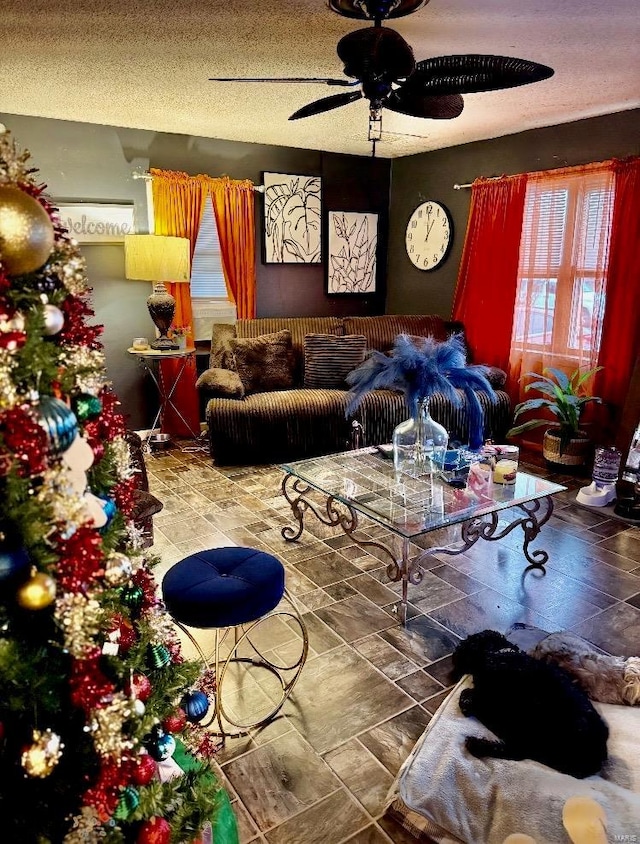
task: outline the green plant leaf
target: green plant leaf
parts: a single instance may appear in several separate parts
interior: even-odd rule
[[[544,425],[548,427],[553,423],[549,420],[535,419],[537,420],[530,420],[512,428],[506,434],[507,437],[516,436],[522,433]]]
[[[543,373],[550,373],[556,380],[560,388],[564,391],[566,391],[570,384],[570,379],[565,373],[560,370],[556,368],[548,367],[543,370]]]

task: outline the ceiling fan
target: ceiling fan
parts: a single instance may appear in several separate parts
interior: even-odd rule
[[[441,56],[416,62],[412,48],[399,33],[382,25],[383,20],[410,14],[427,4],[430,0],[328,0],[329,8],[344,16],[372,20],[373,26],[355,30],[341,38],[337,46],[337,53],[344,65],[345,79],[310,77],[259,78],[211,78],[210,81],[234,82],[314,83],[347,88],[351,90],[320,98],[309,103],[290,115],[289,120],[297,120],[329,111],[364,98],[370,103],[369,138],[374,143],[381,138],[381,116],[383,108],[414,117],[446,120],[458,117],[464,109],[462,94],[482,92],[515,87],[544,80],[552,76],[554,72],[550,67],[523,59],[501,56],[473,54]]]

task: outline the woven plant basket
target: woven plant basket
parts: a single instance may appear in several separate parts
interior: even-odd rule
[[[543,456],[549,462],[565,466],[579,466],[583,465],[587,462],[590,452],[591,442],[585,431],[578,431],[579,436],[570,440],[566,445],[561,454],[560,451],[560,435],[555,433],[553,429],[549,429],[544,433],[543,444]]]

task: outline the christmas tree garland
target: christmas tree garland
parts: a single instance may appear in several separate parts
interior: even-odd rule
[[[184,713],[191,694],[212,693],[214,678],[202,674],[199,664],[183,660],[176,633],[158,598],[152,568],[159,560],[143,548],[141,533],[131,521],[134,483],[123,418],[105,372],[99,326],[89,324],[92,312],[85,262],[29,166],[29,152],[19,152],[8,131],[0,132],[0,536],[0,772],[3,840],[18,842],[196,842],[225,799],[206,759],[216,750],[217,742]],[[176,736],[205,759],[161,783],[158,767],[174,754]]]

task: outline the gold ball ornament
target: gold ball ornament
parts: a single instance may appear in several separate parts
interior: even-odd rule
[[[31,577],[17,592],[17,602],[22,608],[32,610],[38,610],[43,609],[50,605],[55,599],[56,595],[56,583],[54,579],[45,573],[39,572],[35,572]]]
[[[54,244],[54,229],[48,214],[39,202],[19,188],[8,186],[0,186],[0,259],[7,274],[11,276],[21,275],[33,272],[43,266],[51,254]]]
[[[131,560],[126,556],[118,552],[113,552],[107,559],[105,566],[105,581],[111,586],[117,586],[125,584],[130,580],[133,570]]]
[[[58,763],[61,756],[64,745],[61,741],[59,736],[48,729],[42,731],[34,729],[33,734],[32,745],[24,749],[21,758],[21,764],[28,776],[38,778],[44,778],[50,775]]]

